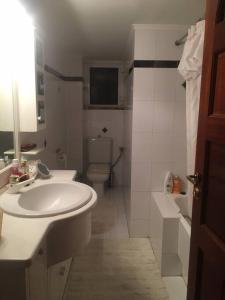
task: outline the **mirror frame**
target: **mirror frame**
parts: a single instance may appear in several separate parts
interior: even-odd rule
[[[13,146],[15,150],[14,158],[20,159],[20,134],[19,115],[19,108],[18,93],[18,89],[17,82],[14,78],[12,81],[12,92],[13,112]],[[10,164],[6,166],[2,169],[0,171],[0,176],[3,177],[2,179],[4,182],[5,173],[7,174],[9,171],[11,167],[11,162]],[[1,183],[1,178],[0,179],[0,189],[3,185]]]
[[[14,135],[13,133],[14,141],[14,147],[15,151],[14,158],[20,159],[20,129],[19,110],[19,106],[18,87],[17,80],[13,79],[12,86],[12,94],[13,108],[13,112],[14,130]]]

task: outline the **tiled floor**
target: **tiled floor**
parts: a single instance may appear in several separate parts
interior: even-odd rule
[[[108,190],[104,198],[100,200],[93,212],[93,234],[92,239],[89,245],[81,255],[75,257],[72,264],[67,286],[65,300],[169,300],[168,295],[164,283],[162,279],[151,247],[148,239],[139,238],[135,239],[129,238],[125,213],[122,189]]]
[[[92,238],[110,239],[119,238],[129,238],[127,223],[124,204],[123,193],[123,188],[114,188],[112,189],[108,189],[105,194],[103,198],[99,199],[97,205],[94,209],[92,215]]]

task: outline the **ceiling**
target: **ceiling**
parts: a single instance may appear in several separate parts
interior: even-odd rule
[[[122,59],[129,33],[132,24],[191,24],[204,15],[204,4],[205,0],[20,0],[24,5],[35,21],[44,31],[49,40],[56,44],[59,48],[69,53],[75,53],[89,59]]]

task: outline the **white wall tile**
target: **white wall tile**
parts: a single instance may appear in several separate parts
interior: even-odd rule
[[[132,163],[131,173],[131,187],[132,191],[150,191],[151,173],[150,163]]]
[[[56,156],[56,149],[60,148],[64,151],[66,151],[66,117],[64,103],[65,98],[64,91],[64,82],[55,78],[51,76],[46,76],[46,104],[46,129],[39,131],[36,133],[21,133],[21,143],[36,143],[39,147],[43,147],[44,139],[48,140],[47,141],[47,146],[45,150],[39,156],[34,159],[40,159],[47,164],[50,169],[58,169],[59,167],[57,163]]]
[[[153,133],[152,144],[152,156],[151,161],[154,162],[164,162],[173,161],[173,152],[172,154],[173,148],[173,142],[172,137],[173,137],[171,133]]]
[[[150,162],[151,158],[152,144],[152,135],[151,133],[139,132],[138,133],[134,133],[132,139],[132,161],[135,162]]]
[[[185,99],[181,98],[177,98],[174,103],[174,108],[173,125],[173,132],[180,132],[184,135],[186,136],[186,104]]]
[[[154,99],[156,100],[167,101],[171,101],[175,100],[176,95],[177,77],[177,69],[168,69],[162,68],[164,69],[158,68],[160,69],[154,69],[154,81],[155,79],[154,86]]]
[[[140,30],[136,30],[135,33],[134,52],[134,59],[137,60],[152,60],[156,59],[156,35],[157,33],[153,30],[146,30],[142,29]]]
[[[153,128],[153,122],[154,110],[155,102],[151,101],[137,101],[139,102],[135,102],[133,106],[133,132],[140,132],[138,131],[147,132],[152,132]]]
[[[150,192],[139,192],[133,191],[131,195],[131,218],[134,219],[143,219],[147,220],[149,219],[150,211]]]
[[[165,176],[167,171],[171,171],[185,179],[186,161],[186,128],[185,113],[186,109],[185,98],[185,90],[182,86],[183,80],[176,68],[134,68],[133,111],[132,144],[132,171],[131,188],[133,199],[141,198],[141,193],[147,193],[153,191],[162,191]],[[182,47],[175,47],[174,42],[186,31],[184,27],[180,28],[173,26],[169,29],[162,26],[139,26],[135,26],[135,59],[146,60],[179,60],[182,53]],[[147,214],[143,209],[147,206],[139,207],[139,201],[134,201],[131,207],[131,226],[137,236],[141,233],[135,230],[142,228],[136,224]],[[169,265],[175,257],[168,257],[168,262],[163,263]]]
[[[148,101],[153,100],[154,94],[154,69],[148,68],[138,68],[134,69],[134,79],[133,94],[133,98],[134,102],[137,101]]]
[[[180,59],[182,55],[183,47],[178,47],[175,45],[175,41],[185,34],[186,30],[184,29],[182,30],[159,30],[158,29],[155,41],[156,39],[156,59],[161,60],[180,60]]]
[[[174,119],[174,113],[175,105],[175,101],[156,101],[155,104],[153,120],[153,132],[156,133],[169,133],[172,131],[172,127]]]
[[[172,135],[171,137],[172,141],[172,161],[177,162],[181,162],[181,163],[185,161],[186,159],[186,134],[185,136],[184,132],[177,132],[175,131]]]
[[[68,169],[75,169],[81,173],[82,173],[83,169],[83,98],[82,100],[83,92],[83,84],[80,82],[64,82],[64,99],[65,113],[66,135],[66,140],[67,164]]]

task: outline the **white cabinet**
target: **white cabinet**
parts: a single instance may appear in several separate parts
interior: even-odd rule
[[[11,45],[8,43],[2,43],[0,51],[0,103],[0,131],[13,131],[13,105],[12,86],[13,82],[17,82],[18,96],[18,104],[19,126],[21,132],[36,132],[46,127],[45,106],[44,74],[44,57],[43,42],[38,32],[32,27],[21,32],[21,39],[13,53],[10,52]]]
[[[8,54],[7,43],[2,41],[1,43],[0,52],[0,131],[14,131],[13,114],[12,89],[12,71],[9,65],[8,59],[7,58]]]
[[[25,42],[26,44],[23,48],[23,52],[21,55],[21,65],[18,72],[18,88],[19,108],[19,112],[20,132],[36,132],[41,129],[45,128],[45,101],[44,78],[44,55],[43,44],[42,40],[38,34],[34,29],[29,35]]]
[[[26,271],[26,282],[27,296],[27,300],[62,300],[64,293],[71,263],[72,257],[66,260],[58,263],[47,268],[47,263],[46,250],[45,243],[43,243],[38,253],[34,258],[30,267]]]
[[[48,269],[48,300],[62,300],[63,298],[64,293],[66,285],[66,283],[70,267],[72,259],[73,258],[71,258],[56,264],[52,266]]]
[[[27,300],[48,300],[47,295],[47,289],[48,285],[47,278],[46,254],[46,250],[44,246],[42,246],[39,251],[37,255],[33,258],[31,266],[27,269],[26,275],[27,289]]]

